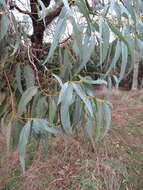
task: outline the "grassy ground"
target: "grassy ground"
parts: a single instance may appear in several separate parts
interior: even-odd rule
[[[136,92],[115,92],[111,95],[104,92],[98,95],[105,97],[113,102],[112,115],[113,120],[112,123],[112,127],[108,135],[96,145],[96,150],[93,152],[91,145],[82,138],[82,143],[72,138],[65,137],[64,140],[59,137],[51,137],[51,143],[49,146],[48,160],[44,159],[43,150],[40,145],[38,151],[33,143],[29,145],[27,162],[28,168],[24,176],[21,172],[17,152],[11,153],[6,153],[5,148],[5,140],[1,134],[0,139],[0,190],[78,190],[143,190],[143,111],[143,91]]]

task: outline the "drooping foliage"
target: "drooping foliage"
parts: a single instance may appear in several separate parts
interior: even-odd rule
[[[28,1],[32,11],[23,11],[15,4],[10,4],[10,7],[30,16],[33,28],[33,33],[30,37],[24,30],[24,26],[17,21],[13,13],[9,8],[6,0],[0,0],[0,9],[0,72],[1,82],[0,89],[4,96],[1,101],[0,108],[1,125],[6,136],[7,140],[7,147],[9,150],[13,141],[16,145],[15,139],[19,139],[19,149],[21,162],[24,172],[25,168],[25,160],[26,146],[31,135],[37,140],[44,139],[47,144],[48,140],[48,133],[59,134],[65,133],[73,136],[84,131],[85,136],[91,141],[93,148],[95,142],[106,135],[110,127],[111,122],[110,103],[106,101],[97,98],[93,87],[95,85],[107,85],[111,87],[113,81],[117,88],[124,77],[124,74],[130,72],[134,64],[142,59],[143,35],[142,8],[142,1],[138,0],[130,1],[117,1],[113,0],[93,2],[91,4],[83,0],[56,2],[52,8],[49,8],[50,1],[47,5],[42,1]],[[49,43],[45,43],[43,39],[44,32],[47,27],[53,27],[49,24],[54,20],[55,24],[53,38]],[[99,73],[94,79],[93,73]],[[71,30],[68,32],[69,26]]]

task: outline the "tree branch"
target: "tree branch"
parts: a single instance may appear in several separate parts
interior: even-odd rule
[[[85,3],[89,11],[92,11],[92,9],[89,4],[88,1],[89,0],[85,0]]]
[[[31,16],[32,22],[33,20],[33,19],[38,21],[38,1],[36,0],[30,0],[31,12],[32,13],[33,13]]]
[[[33,14],[31,12],[27,11],[25,11],[19,8],[15,3],[16,2],[11,1],[9,2],[10,10],[11,10],[15,8],[17,10],[21,13],[26,14],[31,16]]]
[[[62,7],[63,9],[64,4],[62,3],[63,4],[59,5],[60,6],[56,8],[47,15],[45,19],[46,25],[46,26],[50,24],[54,19],[55,18],[60,14]]]
[[[29,15],[31,17],[33,28],[33,33],[31,37],[30,36],[31,41],[35,47],[36,46],[38,45],[38,47],[42,45],[43,37],[45,29],[45,26],[43,20],[39,20],[38,11],[38,6],[41,6],[38,4],[38,0],[30,0],[31,12],[22,10],[22,9],[18,7],[15,3],[16,2],[10,1],[9,3],[10,9],[16,9],[21,13]],[[58,7],[54,9],[50,12],[49,12],[45,18],[45,21],[47,27],[60,13],[64,5],[62,2]],[[48,7],[50,4],[51,0],[41,0],[45,6],[46,7]]]
[[[41,0],[45,6],[45,7],[49,7],[50,3],[51,0]]]

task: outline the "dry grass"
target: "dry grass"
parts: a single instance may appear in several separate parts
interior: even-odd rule
[[[29,157],[28,168],[24,174],[21,173],[18,159],[18,155],[16,152],[8,154],[5,151],[5,145],[4,138],[0,135],[0,159],[1,157],[0,166],[0,190],[25,190],[23,189],[31,190],[99,190],[139,190],[143,189],[143,115],[142,111],[143,103],[143,91],[133,92],[117,92],[110,93],[101,91],[103,92],[98,92],[98,96],[107,98],[112,101],[113,106],[112,110],[113,126],[109,133],[103,141],[99,142],[96,146],[96,151],[93,151],[91,144],[81,137],[80,143],[75,138],[64,136],[50,137],[51,142],[49,146],[48,160],[44,159],[44,156],[41,142],[38,151],[33,144],[29,146],[28,152]]]

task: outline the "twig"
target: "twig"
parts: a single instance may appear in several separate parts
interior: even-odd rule
[[[28,45],[28,51],[27,49],[28,53],[28,57],[31,64],[35,73],[35,77],[38,85],[40,88],[40,85],[41,87],[40,82],[38,74],[38,71],[36,66],[32,60],[31,61],[30,53],[30,49]]]
[[[70,36],[68,37],[64,40],[60,42],[59,41],[59,45],[64,44],[69,40],[74,40],[73,36],[72,35],[68,35]]]
[[[9,80],[5,71],[4,70],[4,75],[6,79],[7,84],[10,92],[11,98],[12,114],[12,117],[15,117],[16,116],[16,112],[14,102],[13,92],[12,91]]]
[[[16,9],[20,12],[24,14],[31,15],[35,14],[36,13],[32,13],[28,11],[25,11],[19,8],[15,3],[16,2],[10,1],[9,4],[11,10],[15,8]]]

